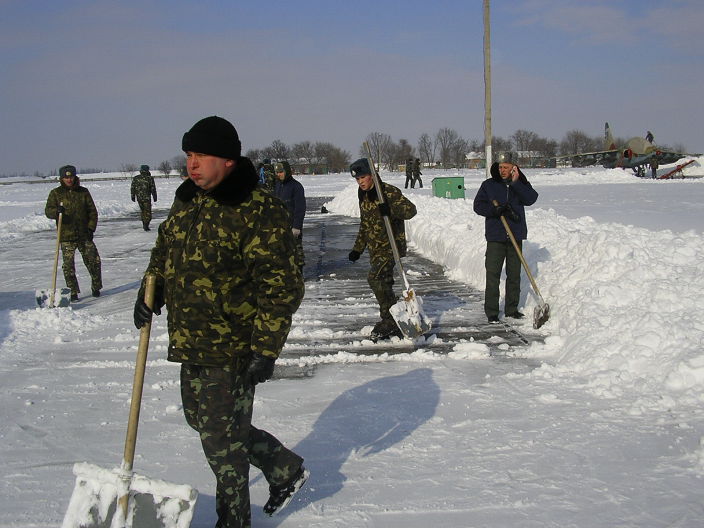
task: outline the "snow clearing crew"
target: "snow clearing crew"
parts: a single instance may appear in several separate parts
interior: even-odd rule
[[[490,168],[491,178],[483,181],[474,199],[473,208],[477,214],[485,217],[485,236],[487,243],[485,258],[486,279],[484,309],[489,323],[499,323],[499,296],[501,272],[505,260],[506,266],[505,302],[504,311],[506,317],[519,319],[525,316],[519,310],[521,261],[500,219],[501,215],[506,219],[520,249],[523,241],[527,238],[527,227],[524,207],[533,205],[539,196],[515,162],[516,158],[514,153],[509,152],[500,154],[500,161],[492,164]],[[492,201],[499,202],[496,207]]]
[[[416,215],[416,206],[396,187],[381,181],[386,202],[382,204],[377,204],[377,193],[368,160],[362,157],[350,165],[350,172],[359,185],[358,194],[361,220],[359,230],[352,251],[348,254],[349,261],[356,262],[367,247],[369,251],[370,267],[368,275],[368,282],[378,302],[381,320],[375,324],[370,336],[374,340],[389,338],[393,336],[401,337],[402,333],[388,310],[398,301],[393,291],[395,261],[382,216],[388,216],[392,226],[395,241],[400,257],[406,256],[405,220],[409,220]]]
[[[256,428],[251,424],[255,385],[269,379],[290,330],[292,316],[300,304],[304,291],[302,275],[295,263],[295,244],[286,209],[280,200],[258,186],[258,175],[251,161],[241,155],[241,144],[234,125],[221,117],[211,116],[198,121],[182,138],[182,149],[186,154],[189,179],[180,185],[168,216],[161,225],[146,273],[157,277],[154,314],[165,304],[168,310],[168,360],[181,363],[181,396],[187,423],[199,433],[205,455],[217,481],[216,498],[217,528],[250,528],[249,464],[259,467],[269,484],[270,496],[263,509],[269,516],[284,508],[309,477],[302,458],[285,447],[268,432]],[[152,312],[143,301],[141,290],[134,308],[134,324],[139,328],[151,319]]]
[[[94,233],[97,227],[98,217],[97,210],[91,195],[87,188],[81,186],[75,165],[64,165],[59,170],[59,176],[60,186],[51,190],[45,206],[45,215],[50,219],[58,221],[58,214],[62,214],[60,241],[62,256],[62,267],[66,284],[71,291],[71,301],[78,301],[80,291],[75,268],[75,251],[79,251],[91,277],[91,288],[93,297],[99,297],[102,286],[101,261],[97,248],[93,240]]]

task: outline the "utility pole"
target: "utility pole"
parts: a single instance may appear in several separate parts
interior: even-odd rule
[[[484,73],[485,95],[485,139],[486,177],[490,178],[490,167],[492,160],[492,144],[491,107],[491,73],[490,50],[490,0],[483,0],[484,26]]]

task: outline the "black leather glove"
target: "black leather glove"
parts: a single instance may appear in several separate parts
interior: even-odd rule
[[[361,253],[355,250],[353,250],[349,253],[348,258],[349,260],[353,262],[355,262],[360,259]]]
[[[59,214],[65,214],[65,207],[62,205],[58,205],[57,208],[57,218]]]
[[[504,205],[500,204],[494,207],[494,212],[496,217],[505,216],[506,214],[507,209],[507,205],[503,204]]]
[[[272,377],[274,371],[275,359],[270,358],[259,354],[256,354],[252,359],[244,375],[245,377],[245,382],[250,385],[254,386],[258,383],[261,383],[266,381]]]
[[[85,236],[86,240],[91,241],[93,240],[94,232],[89,230],[87,230]]]
[[[135,202],[135,197],[133,197],[132,196],[131,201]]]
[[[378,204],[378,209],[381,216],[390,216],[391,213],[389,203],[385,202],[383,203]]]
[[[504,215],[508,218],[514,222],[518,222],[520,221],[520,217],[518,213],[508,204],[505,206],[505,210]]]
[[[158,290],[155,293],[154,306],[154,310],[151,310],[144,301],[141,291],[135,303],[133,316],[135,326],[139,329],[147,323],[151,321],[153,314],[161,315],[161,307],[164,303],[163,298],[163,293]]]

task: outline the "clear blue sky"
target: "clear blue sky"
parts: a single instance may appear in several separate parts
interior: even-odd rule
[[[356,155],[365,135],[376,130],[417,145],[418,136],[451,126],[467,139],[482,139],[484,112],[482,0],[335,1],[157,0],[0,0],[0,149],[3,166],[0,173],[48,171],[69,162],[80,167],[118,169],[123,163],[157,164],[180,153],[180,137],[197,119],[214,114],[229,118],[239,130],[244,149],[265,147],[277,138],[289,144],[304,140],[332,142]],[[602,134],[604,121],[609,121],[615,135],[627,138],[653,130],[657,144],[684,145],[689,151],[704,152],[703,112],[704,4],[701,0],[492,0],[491,5],[493,134],[508,138],[516,129],[527,129],[560,141],[568,130],[580,129],[594,136]]]

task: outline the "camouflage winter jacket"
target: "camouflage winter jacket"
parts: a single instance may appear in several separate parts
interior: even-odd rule
[[[154,178],[149,174],[141,173],[132,177],[131,188],[131,197],[132,201],[150,201],[152,198],[155,203],[157,200],[157,193]]]
[[[98,213],[90,193],[85,187],[80,186],[79,178],[75,177],[73,186],[65,185],[63,179],[60,186],[51,190],[45,206],[45,215],[52,220],[57,220],[58,216],[57,207],[62,203],[65,210],[63,215],[60,238],[60,242],[91,240],[96,229],[98,220]]]
[[[239,158],[236,170],[211,192],[204,192],[188,179],[177,189],[175,200],[167,219],[160,225],[157,240],[146,272],[157,275],[157,290],[162,292],[168,312],[169,345],[168,359],[172,361],[214,366],[230,364],[235,356],[246,356],[253,353],[275,358],[279,355],[290,329],[292,315],[300,304],[304,290],[302,275],[294,262],[294,241],[285,207],[278,199],[257,187],[258,179],[255,169],[247,158]]]
[[[353,249],[361,253],[368,247],[371,260],[379,259],[390,260],[394,258],[383,219],[378,210],[376,188],[366,191],[358,190],[361,220],[359,231]],[[400,257],[406,255],[406,241],[404,221],[413,218],[416,214],[416,206],[404,196],[398,188],[382,182],[386,200],[389,205],[391,214],[390,219]]]

